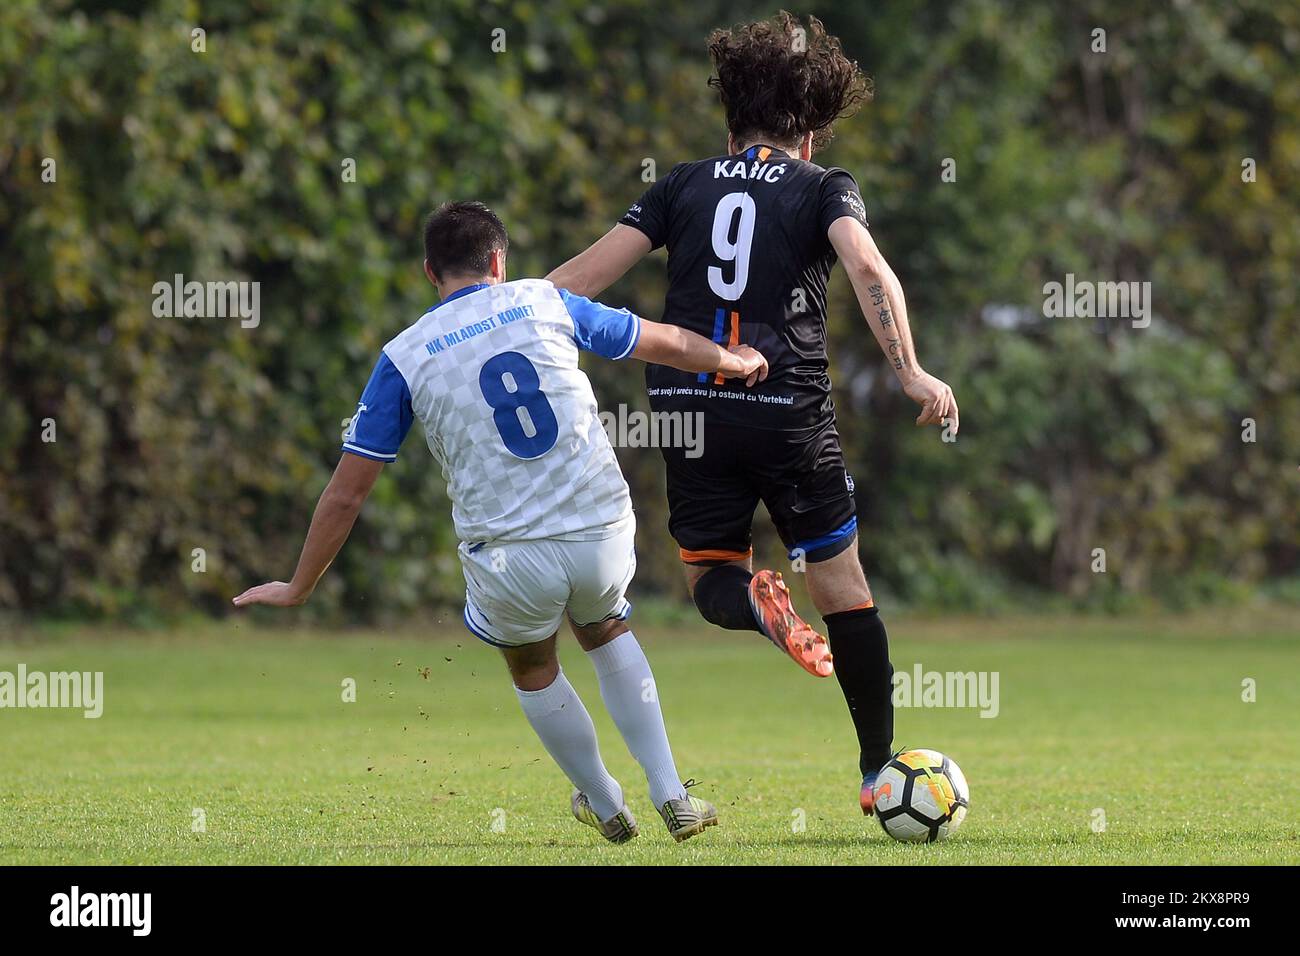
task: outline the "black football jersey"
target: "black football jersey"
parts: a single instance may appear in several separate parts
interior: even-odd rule
[[[798,160],[768,146],[756,145],[739,154],[680,164],[649,188],[619,221],[645,233],[655,248],[667,246],[669,286],[662,320],[691,330],[724,345],[747,343],[762,352],[771,366],[768,379],[752,388],[716,375],[687,373],[659,365],[647,365],[646,378],[652,408],[657,411],[704,411],[708,421],[787,430],[818,428],[832,413],[826,344],[826,285],[836,257],[826,234],[832,222],[845,215],[867,224],[865,207],[853,177],[847,171]]]

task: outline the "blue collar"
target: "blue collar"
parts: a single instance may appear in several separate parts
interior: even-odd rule
[[[464,287],[449,295],[443,298],[427,311],[431,311],[457,298],[489,287],[489,283],[480,283]]]

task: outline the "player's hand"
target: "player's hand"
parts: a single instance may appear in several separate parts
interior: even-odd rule
[[[904,391],[907,396],[922,406],[922,410],[915,423],[919,426],[932,424],[942,425],[946,419],[951,421],[953,436],[959,431],[959,413],[958,406],[951,388],[943,381],[922,371],[918,376],[904,386]]]
[[[304,605],[310,593],[304,593],[299,589],[288,583],[276,581],[262,584],[247,590],[233,599],[233,603],[237,608],[259,604],[285,607]]]
[[[756,350],[749,346],[741,344],[728,347],[728,351],[740,358],[742,365],[742,370],[733,374],[724,373],[725,377],[732,378],[745,378],[747,387],[752,386],[757,382],[765,380],[769,371],[767,359]]]

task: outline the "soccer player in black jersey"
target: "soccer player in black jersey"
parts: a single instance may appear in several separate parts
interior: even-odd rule
[[[916,424],[959,424],[957,403],[949,386],[923,370],[916,359],[901,286],[868,232],[865,206],[851,173],[813,164],[812,154],[830,140],[832,124],[866,96],[866,79],[815,17],[804,27],[788,14],[712,34],[708,44],[729,133],[726,154],[676,166],[648,190],[604,237],[548,276],[555,285],[589,297],[598,294],[654,248],[667,246],[669,285],[663,319],[728,345],[747,342],[770,359],[768,380],[749,390],[708,376],[648,365],[647,386],[653,411],[704,413],[703,455],[692,459],[681,449],[665,448],[671,533],[678,543],[693,599],[704,618],[723,628],[759,630],[815,676],[836,675],[848,703],[860,747],[860,806],[871,814],[876,773],[890,758],[893,733],[892,678],[886,635],[858,558],[854,487],[843,461],[831,398],[826,345],[826,283],[837,258],[848,273],[865,320],[908,396],[922,406]],[[792,559],[806,568],[808,591],[827,627],[825,639],[796,615],[779,572],[752,569],[751,527],[754,509],[763,500]]]

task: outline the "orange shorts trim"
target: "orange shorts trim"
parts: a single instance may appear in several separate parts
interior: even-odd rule
[[[681,560],[686,563],[719,562],[726,562],[746,560],[752,556],[752,547],[744,552],[718,549],[693,551],[685,549],[679,549]]]
[[[852,611],[867,609],[874,607],[874,601],[870,599],[866,601],[845,610]]]

